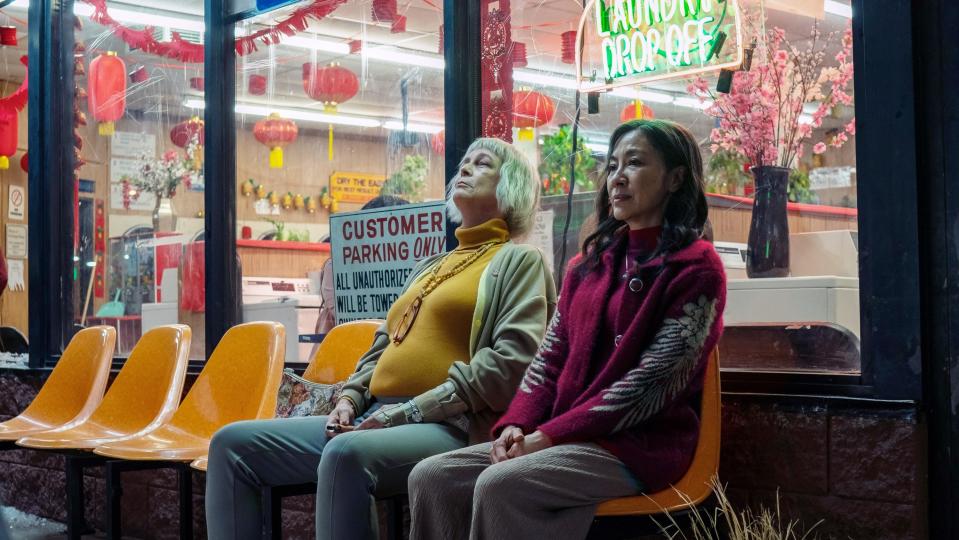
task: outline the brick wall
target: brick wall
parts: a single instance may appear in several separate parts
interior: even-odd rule
[[[772,506],[778,491],[785,517],[799,519],[808,526],[824,520],[815,530],[821,538],[862,539],[925,539],[925,457],[923,428],[914,409],[897,405],[872,404],[816,398],[783,398],[726,394],[723,399],[723,440],[720,476],[734,505]],[[39,516],[66,521],[64,459],[54,454],[22,450],[0,452],[0,502]],[[122,509],[124,536],[154,539],[176,538],[178,522],[176,474],[169,470],[124,473]],[[39,375],[13,371],[0,373],[0,421],[21,412],[43,382]],[[287,499],[284,504],[284,539],[313,539],[314,504],[310,495]],[[105,488],[101,469],[92,467],[85,479],[87,521],[103,531]],[[204,474],[194,473],[194,537],[206,538],[203,502]],[[384,516],[381,507],[380,524],[384,531]]]

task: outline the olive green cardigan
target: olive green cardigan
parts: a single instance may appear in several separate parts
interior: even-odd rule
[[[413,398],[425,422],[440,422],[465,414],[469,421],[470,443],[488,441],[490,428],[509,405],[526,370],[544,336],[547,324],[552,316],[557,300],[554,282],[541,253],[534,247],[508,242],[494,256],[481,276],[470,336],[470,361],[456,360],[450,368],[447,380],[439,386]],[[340,395],[353,402],[358,414],[364,412],[374,399],[368,389],[377,360],[391,339],[384,323],[376,332],[372,348],[359,359],[356,371],[348,380]],[[444,253],[419,262],[405,284],[404,291],[429,269],[441,260]],[[389,410],[392,426],[409,422],[410,407],[402,406]]]

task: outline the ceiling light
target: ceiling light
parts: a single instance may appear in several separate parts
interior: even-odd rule
[[[517,82],[547,86],[557,87],[558,88],[575,90],[577,86],[574,78],[551,75],[547,75],[536,71],[525,69],[518,69],[513,71],[513,81]]]
[[[841,16],[847,18],[851,18],[852,16],[851,6],[834,0],[825,0],[824,7],[824,11],[831,14]]]
[[[712,105],[712,101],[708,100],[702,103],[699,98],[689,97],[678,97],[673,100],[673,104],[677,106],[702,110],[706,109]]]
[[[625,87],[621,87],[608,92],[612,95],[629,99],[638,99],[655,103],[660,103],[667,104],[674,102],[674,97],[666,93],[641,90],[637,90],[633,88]]]
[[[350,53],[350,49],[349,44],[321,39],[317,39],[309,37],[295,36],[281,38],[281,42],[283,45],[327,52],[338,54],[345,55]]]
[[[368,59],[374,59],[392,63],[443,70],[445,69],[445,62],[443,58],[436,55],[415,54],[407,53],[393,47],[364,47],[362,51],[363,56]]]
[[[198,32],[204,32],[206,28],[204,20],[178,18],[156,14],[155,12],[135,11],[111,7],[109,13],[112,18],[119,22],[133,24],[140,26],[147,26],[169,28],[176,30],[186,30]],[[90,17],[94,12],[94,7],[88,4],[74,3],[73,14],[79,16]],[[8,6],[25,10],[29,8],[29,0],[17,0]]]
[[[329,114],[293,109],[274,108],[263,106],[240,104],[235,104],[235,113],[259,116],[267,116],[275,112],[285,118],[320,123],[365,127],[379,127],[383,124],[376,119],[338,114]],[[182,104],[189,108],[201,109],[205,108],[205,101],[197,99],[188,99]]]
[[[443,124],[407,123],[405,130],[413,132],[432,134],[438,133],[444,129]],[[404,130],[403,122],[396,120],[391,120],[383,123],[384,128],[392,130]]]
[[[608,150],[608,145],[604,143],[585,141],[585,147],[593,151],[605,154]]]

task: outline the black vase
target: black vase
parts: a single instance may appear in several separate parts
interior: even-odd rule
[[[755,183],[755,189],[751,223],[749,232],[746,265],[747,275],[751,278],[787,277],[789,273],[789,236],[787,210],[787,188],[790,169],[772,166],[761,166],[751,168]]]

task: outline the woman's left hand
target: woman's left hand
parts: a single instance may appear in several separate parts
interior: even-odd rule
[[[552,442],[549,437],[542,432],[538,430],[526,436],[520,440],[515,442],[507,452],[508,460],[537,452],[553,446]]]
[[[356,430],[360,430],[379,429],[388,427],[384,421],[382,415],[378,412],[369,416],[353,429]]]

